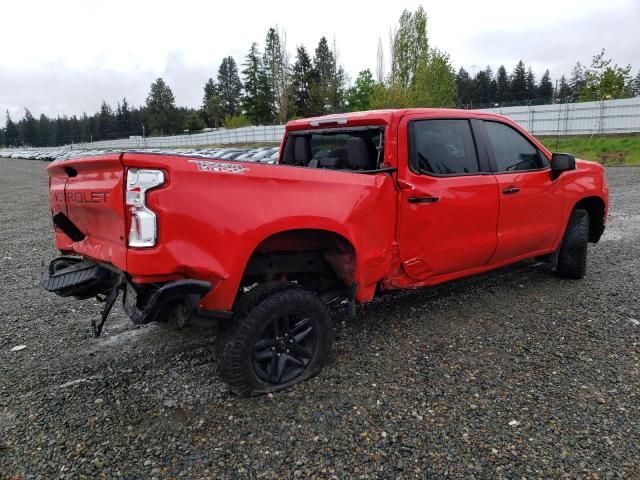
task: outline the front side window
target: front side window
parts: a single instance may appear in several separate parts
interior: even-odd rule
[[[493,149],[497,172],[505,172],[540,169],[543,165],[538,150],[521,134],[509,126],[501,123],[495,122],[485,121],[488,137]]]
[[[413,171],[419,173],[441,175],[461,175],[478,173],[479,169],[477,153],[469,121],[465,119],[448,119],[444,120],[422,120],[411,122],[410,135],[411,150],[410,165]]]

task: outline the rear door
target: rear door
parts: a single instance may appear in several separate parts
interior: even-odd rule
[[[491,165],[499,185],[500,211],[498,222],[498,247],[491,261],[496,263],[535,254],[552,248],[559,232],[564,202],[564,194],[561,180],[552,180],[548,160],[532,141],[512,126],[498,121],[482,121],[482,127],[484,128]]]
[[[52,209],[54,214],[62,212],[85,237],[80,241],[70,241],[60,228],[56,228],[57,236],[58,244],[66,249],[72,249],[75,253],[113,264],[123,269],[126,267],[126,247],[124,199],[124,170],[119,155],[106,155],[101,157],[73,159],[51,165],[49,169],[50,181],[50,197],[52,201]]]
[[[400,123],[399,131],[408,133],[399,137],[399,182],[401,187],[399,211],[399,240],[401,261],[406,274],[418,280],[460,272],[484,266],[494,253],[497,245],[496,233],[499,203],[498,189],[495,176],[490,173],[486,152],[477,148],[472,129],[473,120],[462,118],[430,119],[415,114],[404,116]]]

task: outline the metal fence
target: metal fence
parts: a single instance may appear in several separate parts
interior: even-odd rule
[[[640,132],[640,97],[627,99],[593,102],[495,108],[480,110],[495,112],[506,116],[517,122],[533,134],[542,136],[546,135],[553,136],[633,133]],[[201,147],[207,145],[251,144],[268,143],[279,143],[285,130],[283,125],[276,126],[261,126],[240,128],[231,130],[223,129],[195,134],[157,137],[118,139],[68,145],[60,148],[61,150],[80,149],[115,149],[178,148]]]
[[[249,144],[272,143],[280,143],[285,128],[282,124],[276,126],[267,126],[247,127],[229,130],[223,128],[208,132],[160,137],[141,137],[113,140],[108,140],[75,144],[66,146],[73,149],[131,149],[185,147],[198,147],[210,145]]]
[[[640,96],[635,98],[594,102],[560,104],[495,108],[485,110],[505,115],[518,123],[534,135],[562,135],[584,135],[633,133],[640,132]]]

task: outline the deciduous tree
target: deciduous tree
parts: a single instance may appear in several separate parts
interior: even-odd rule
[[[605,58],[605,51],[603,48],[600,53],[594,56],[591,67],[585,71],[585,86],[578,91],[578,97],[579,101],[598,101],[610,99],[625,98],[631,96],[631,87],[630,78],[631,66],[629,65],[622,67],[612,63],[612,59]]]
[[[457,91],[455,80],[455,74],[448,55],[436,49],[432,49],[429,54],[424,56],[419,63],[413,77],[412,87],[409,91],[409,107],[453,107],[455,104]]]
[[[404,10],[399,20],[399,25],[393,36],[391,47],[392,51],[391,82],[397,84],[401,88],[407,90],[413,85],[413,77],[418,67],[418,64],[428,57],[429,46],[427,34],[427,15],[421,5],[414,13]]]
[[[367,69],[360,72],[359,73],[355,81],[354,86],[347,91],[347,95],[348,111],[363,111],[371,109],[372,99],[374,92],[374,88],[376,83],[370,70]]]

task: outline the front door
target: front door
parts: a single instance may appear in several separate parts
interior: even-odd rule
[[[498,247],[490,263],[499,263],[504,261],[533,255],[552,248],[558,235],[564,203],[564,193],[561,179],[552,179],[548,162],[540,150],[516,129],[504,123],[493,121],[484,121],[490,159],[499,186],[500,204],[500,212],[498,222]]]
[[[414,279],[419,280],[465,271],[486,265],[496,250],[499,198],[496,177],[490,173],[485,150],[479,155],[471,128],[472,121],[464,118],[434,119],[424,119],[417,114],[404,117],[400,124],[399,132],[408,132],[406,138],[399,137],[399,181],[401,190],[399,204],[399,230],[398,234],[401,260],[405,273]]]

